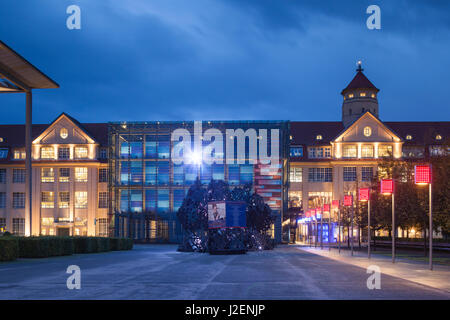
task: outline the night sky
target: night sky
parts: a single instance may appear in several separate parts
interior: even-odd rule
[[[366,76],[379,88],[380,118],[386,121],[433,121],[450,120],[449,98],[450,90],[450,1],[346,1],[254,0],[83,0],[34,0],[14,1],[0,0],[0,33],[3,41],[60,84],[60,89],[35,90],[33,123],[48,123],[64,111],[82,122],[99,122],[133,120],[273,120],[336,121],[341,120],[342,90],[354,77],[357,60],[362,59]],[[0,99],[0,123],[24,123],[25,94],[1,94]],[[66,26],[66,9],[71,3],[81,7],[81,30],[68,30]],[[366,26],[366,9],[371,3],[381,7],[381,30],[369,30]]]

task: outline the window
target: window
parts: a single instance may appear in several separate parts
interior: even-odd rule
[[[289,191],[288,197],[289,199],[289,208],[301,208],[302,206],[302,192],[300,191]]]
[[[108,193],[106,192],[99,192],[98,203],[98,208],[108,208]]]
[[[438,140],[442,140],[442,136],[439,134],[437,135],[436,135],[435,139]]]
[[[59,182],[69,182],[70,180],[70,168],[60,168],[59,171]]]
[[[76,167],[75,170],[75,181],[78,182],[87,182],[88,180],[88,169],[85,167]]]
[[[0,168],[0,183],[6,183],[6,169],[2,168],[1,170]]]
[[[71,159],[70,158],[70,148],[66,147],[59,147],[58,150],[58,159],[63,160]]]
[[[99,182],[108,182],[108,169],[104,168],[100,168],[102,169],[99,169]]]
[[[0,218],[0,234],[4,234],[2,233],[6,232],[6,218]]]
[[[12,221],[12,232],[17,235],[24,236],[25,234],[25,219],[23,218],[13,218]]]
[[[445,155],[445,152],[443,147],[441,146],[430,146],[429,149],[430,155],[433,156],[441,156]]]
[[[406,138],[406,140],[412,140],[412,136],[411,135],[407,135]]]
[[[88,157],[88,148],[86,147],[75,147],[74,152],[75,150],[75,158],[78,159],[83,159]]]
[[[353,98],[354,96],[354,94],[349,94],[348,96],[349,98]]]
[[[42,192],[41,195],[41,208],[54,208],[54,192],[50,192],[46,191],[48,192]]]
[[[367,182],[372,181],[373,177],[373,167],[362,167],[361,170],[361,180]]]
[[[402,157],[407,158],[419,158],[424,157],[424,150],[426,150],[422,147],[413,147],[407,146],[402,148]]]
[[[309,182],[332,182],[332,168],[309,168],[308,173],[308,178]]]
[[[343,170],[343,180],[347,182],[354,181],[356,181],[356,167],[344,167]]]
[[[76,191],[75,194],[75,208],[80,209],[86,209],[87,207],[87,192],[83,191]]]
[[[13,208],[25,208],[25,193],[23,192],[13,192]]]
[[[302,168],[296,167],[291,167],[290,170],[290,182],[302,182]]]
[[[25,169],[13,169],[13,183],[25,183],[26,172]]]
[[[0,159],[6,159],[8,154],[8,149],[6,148],[0,148]]]
[[[363,132],[364,136],[369,137],[371,136],[372,132],[372,131],[371,127],[367,126],[365,128],[364,126]]]
[[[0,192],[0,208],[5,208],[6,206],[6,193],[4,192]]]
[[[25,159],[26,155],[25,150],[19,149],[15,149],[14,152],[14,156],[13,156],[15,160],[21,160]]]
[[[297,146],[293,147],[290,147],[290,156],[293,157],[302,157],[303,155],[303,147],[301,146]]]
[[[68,136],[68,130],[66,128],[62,128],[60,131],[60,136],[62,139],[66,139]]]
[[[357,156],[357,149],[356,145],[345,145],[343,148],[343,157],[346,158],[356,158]]]
[[[331,156],[331,147],[312,147],[308,148],[308,158],[330,158]]]
[[[373,158],[374,154],[374,150],[373,146],[369,145],[363,145],[361,150],[361,154],[362,158]]]
[[[361,97],[365,97],[366,95],[366,93],[365,92],[361,92],[360,95]]]
[[[69,208],[70,198],[70,193],[65,191],[63,192],[59,192],[59,208]]]
[[[41,182],[54,182],[54,169],[52,168],[41,168]]]
[[[107,148],[100,148],[100,152],[99,157],[101,159],[106,159],[107,157]]]
[[[99,227],[99,231],[98,235],[103,237],[107,237],[108,235],[108,223],[106,218],[99,218],[98,221]]]
[[[41,150],[41,159],[53,159],[55,158],[54,153],[54,148],[52,147],[42,147]]]
[[[371,95],[372,98],[375,98],[376,96],[373,92]]]
[[[319,135],[316,136],[316,140],[322,140],[323,138],[323,136],[319,134]]]
[[[388,145],[381,145],[380,147],[379,145],[378,153],[379,157],[388,157],[392,155],[392,146]]]

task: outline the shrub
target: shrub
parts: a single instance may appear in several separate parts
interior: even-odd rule
[[[18,241],[16,238],[12,237],[4,237],[0,238],[0,261],[11,261],[17,259],[19,256],[19,248]]]
[[[19,258],[39,258],[48,257],[50,254],[50,241],[48,237],[18,237],[19,247]]]

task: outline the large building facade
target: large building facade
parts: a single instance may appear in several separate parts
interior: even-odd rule
[[[25,129],[23,125],[0,125],[0,231],[24,235],[111,235],[131,237],[140,242],[179,242],[183,231],[176,218],[176,212],[181,205],[188,189],[197,178],[205,185],[212,179],[227,181],[232,188],[250,183],[272,208],[275,222],[271,231],[276,241],[291,240],[288,226],[290,213],[295,212],[297,216],[325,201],[343,198],[343,194],[354,194],[358,187],[368,185],[376,173],[380,159],[388,155],[398,160],[410,159],[420,161],[447,152],[443,144],[450,136],[450,122],[382,122],[379,118],[378,89],[370,82],[359,67],[354,78],[341,93],[343,97],[342,121],[327,122],[275,121],[222,121],[82,123],[63,113],[49,125],[33,125],[33,159],[32,227],[30,231],[29,215],[25,210]],[[180,141],[173,141],[173,132],[182,129],[194,147],[196,138],[201,149],[211,144],[211,132],[223,138],[222,162],[205,163],[203,155],[194,154],[191,162],[177,162],[176,147]],[[276,165],[261,161],[261,155],[272,155],[271,145],[277,141],[279,160]],[[233,156],[229,162],[224,154]]]

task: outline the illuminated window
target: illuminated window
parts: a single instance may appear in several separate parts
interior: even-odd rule
[[[65,191],[63,192],[59,192],[59,208],[69,208],[70,198],[70,193]]]
[[[14,159],[16,160],[20,160],[25,159],[26,155],[25,150],[16,149],[15,151],[14,149]]]
[[[8,149],[6,148],[0,148],[0,159],[6,159],[8,154]]]
[[[347,145],[343,146],[343,157],[346,158],[356,158],[357,156],[357,149],[356,145]]]
[[[290,147],[290,156],[293,157],[302,157],[303,155],[303,147],[301,146],[297,146],[293,147]]]
[[[55,157],[54,152],[54,148],[52,147],[42,147],[41,150],[41,159],[54,159]]]
[[[75,181],[78,182],[87,182],[88,180],[88,169],[85,167],[76,167],[75,170]]]
[[[375,98],[376,95],[373,93],[371,95],[372,98]]]
[[[365,97],[366,95],[366,93],[365,92],[361,92],[360,95],[361,97]]]
[[[302,207],[302,191],[290,191],[288,196],[289,200],[289,207],[292,208],[298,208]]]
[[[374,155],[374,150],[373,146],[369,145],[363,145],[361,149],[361,157],[364,158],[372,158]]]
[[[54,192],[47,191],[41,193],[41,208],[54,208]]]
[[[87,158],[88,156],[88,148],[86,147],[75,147],[74,152],[75,150],[75,158],[80,159]]]
[[[290,182],[302,182],[302,168],[296,167],[291,167],[290,170]]]
[[[59,171],[59,182],[69,182],[70,180],[70,168],[60,168]]]
[[[54,169],[52,168],[41,168],[41,182],[54,182]]]
[[[349,94],[348,96],[349,98],[353,98],[354,96],[354,94]]]
[[[75,208],[79,209],[83,209],[87,208],[87,203],[88,205],[87,198],[87,192],[83,191],[76,191],[75,194]]]
[[[323,139],[322,135],[317,135],[316,138],[316,140],[322,140]]]
[[[392,146],[388,145],[380,145],[378,149],[378,156],[381,157],[388,157],[392,155]]]
[[[70,158],[70,148],[66,147],[59,147],[58,150],[58,159],[63,160],[71,159]]]
[[[60,131],[60,136],[62,139],[66,139],[68,136],[68,130],[66,128],[62,128]]]
[[[367,126],[363,129],[364,136],[369,137],[371,136],[372,132],[372,131],[371,127]]]
[[[407,135],[406,138],[406,140],[412,140],[412,136],[411,135]]]
[[[436,134],[436,140],[442,140],[442,136],[438,134],[437,136]]]

